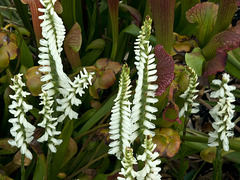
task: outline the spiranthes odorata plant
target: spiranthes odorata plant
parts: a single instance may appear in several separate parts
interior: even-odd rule
[[[151,52],[152,48],[149,44],[149,39],[151,32],[151,18],[147,17],[141,29],[140,33],[141,33],[135,43],[136,65],[138,76],[137,84],[133,101],[132,112],[130,106],[131,104],[128,99],[130,96],[130,85],[129,70],[126,65],[123,66],[119,84],[119,90],[113,107],[109,130],[110,138],[114,141],[110,143],[110,146],[109,154],[114,154],[119,159],[123,158],[121,162],[123,167],[120,172],[125,178],[118,177],[118,179],[146,179],[150,178],[157,179],[161,179],[159,172],[162,169],[156,166],[162,161],[155,159],[160,155],[155,151],[156,145],[152,141],[152,137],[155,133],[150,130],[156,127],[151,121],[156,119],[155,112],[157,112],[157,108],[151,105],[159,101],[155,97],[155,92],[158,87],[159,86],[153,83],[157,80],[156,71],[157,73],[154,55]],[[137,163],[137,162],[133,155],[133,149],[131,148],[131,144],[138,136],[143,148],[143,154],[138,156],[138,160],[144,161],[144,167],[139,171],[135,171],[132,166]]]
[[[145,164],[144,168],[140,171],[138,173],[138,178],[139,180],[150,179],[155,180],[161,179],[161,175],[158,173],[162,170],[161,169],[160,167],[156,167],[161,163],[161,160],[156,158],[160,157],[159,156],[159,153],[154,151],[156,147],[156,144],[153,143],[152,138],[151,136],[145,136],[144,142],[142,145],[143,149],[144,147],[144,152],[142,155],[138,155],[137,158],[137,159],[142,161],[146,163]]]
[[[43,38],[40,40],[40,44],[39,51],[40,51],[39,58],[40,58],[39,63],[41,66],[38,70],[44,74],[40,80],[46,83],[42,87],[42,92],[40,95],[41,102],[40,105],[43,105],[43,109],[39,112],[43,115],[43,121],[37,125],[45,129],[44,134],[37,140],[40,142],[48,141],[48,146],[52,153],[57,151],[55,146],[61,144],[62,140],[54,138],[55,135],[58,135],[62,132],[56,131],[56,127],[58,123],[63,121],[67,116],[71,119],[78,117],[78,113],[72,110],[72,105],[78,105],[82,103],[76,96],[78,93],[80,97],[84,94],[84,89],[88,87],[89,83],[91,86],[92,73],[88,73],[85,68],[80,72],[80,76],[76,76],[73,83],[64,72],[63,67],[61,60],[61,55],[62,47],[65,36],[65,28],[61,19],[54,10],[54,4],[57,0],[40,0],[43,7],[38,10],[44,14],[38,18],[43,19],[43,21],[40,26],[42,27],[42,34]],[[56,111],[62,112],[62,115],[58,116]]]
[[[26,156],[27,158],[32,159],[32,153],[27,149],[27,145],[33,140],[33,135],[35,128],[32,124],[28,122],[27,118],[26,113],[33,108],[32,105],[27,104],[25,101],[26,96],[31,94],[23,90],[23,87],[25,87],[25,83],[22,82],[22,74],[17,74],[12,79],[13,85],[10,85],[10,88],[16,93],[13,95],[9,95],[12,100],[11,106],[10,104],[9,107],[9,111],[14,117],[9,119],[9,121],[14,126],[10,129],[10,133],[14,136],[14,140],[9,140],[8,143],[13,146],[18,146],[16,147],[20,148],[21,154]]]
[[[109,144],[110,147],[109,154],[115,154],[119,161],[122,157],[122,155],[127,147],[130,147],[130,143],[131,129],[132,126],[130,118],[131,112],[131,108],[130,110],[131,101],[130,103],[129,98],[131,95],[131,89],[130,91],[131,86],[130,84],[129,69],[127,65],[125,63],[122,68],[122,72],[120,77],[119,86],[119,90],[117,96],[115,100],[114,99],[115,103],[112,109],[112,113],[110,121],[109,134],[110,132],[110,139],[114,141]]]
[[[185,118],[191,114],[192,113],[196,113],[200,110],[198,109],[199,103],[194,102],[196,99],[198,95],[199,90],[196,89],[199,83],[196,81],[198,81],[198,77],[195,71],[191,68],[187,66],[185,69],[189,75],[189,84],[187,90],[182,94],[179,96],[185,100],[183,106],[179,112],[179,117],[185,116]]]
[[[93,77],[93,73],[88,73],[86,69],[84,67],[82,72],[81,70],[80,72],[80,76],[79,73],[73,82],[70,82],[71,86],[70,88],[65,89],[61,87],[59,88],[59,92],[64,95],[62,99],[57,99],[57,101],[59,105],[57,108],[57,111],[61,112],[65,112],[58,118],[58,122],[62,122],[67,116],[71,119],[77,119],[78,115],[78,113],[72,110],[72,106],[74,105],[78,106],[78,105],[82,104],[82,101],[76,97],[77,93],[81,98],[84,93],[84,89],[88,88],[89,85],[93,85],[91,81]]]
[[[55,153],[57,151],[55,146],[59,145],[63,142],[61,141],[63,140],[54,138],[55,135],[58,135],[62,132],[56,130],[56,127],[58,123],[57,118],[52,116],[53,111],[52,106],[54,102],[53,99],[53,97],[49,96],[48,96],[47,92],[43,90],[43,91],[40,95],[41,102],[40,105],[43,105],[43,109],[38,113],[43,115],[43,119],[41,123],[38,123],[38,127],[39,126],[45,129],[45,133],[37,140],[40,142],[48,141],[48,146],[51,151]]]
[[[134,180],[137,175],[138,175],[136,171],[133,169],[133,165],[136,164],[137,164],[137,162],[133,155],[133,149],[128,147],[125,150],[123,158],[121,162],[122,166],[121,170],[119,174],[123,175],[124,177],[125,178],[121,177],[118,177],[118,180],[123,180],[127,179],[130,180]]]
[[[231,121],[234,115],[234,110],[235,106],[232,104],[235,100],[235,96],[230,92],[236,89],[236,87],[234,86],[228,85],[228,83],[230,79],[229,75],[225,73],[224,75],[223,73],[222,81],[218,79],[212,81],[213,84],[219,86],[219,89],[215,91],[211,92],[210,97],[213,98],[218,98],[218,101],[216,105],[211,109],[209,113],[213,117],[214,121],[212,125],[215,131],[209,133],[208,146],[214,147],[215,146],[222,146],[225,151],[229,151],[229,142],[228,138],[233,136],[234,134],[232,130],[232,128],[236,125]]]
[[[150,130],[155,128],[155,125],[151,121],[156,119],[155,112],[157,112],[157,108],[151,105],[159,101],[155,96],[155,92],[159,85],[153,83],[157,80],[156,70],[155,57],[154,53],[151,53],[152,47],[149,43],[149,40],[151,32],[151,28],[152,18],[147,17],[141,29],[140,34],[136,40],[135,45],[135,58],[138,62],[135,62],[138,72],[138,77],[137,84],[133,101],[132,115],[131,118],[133,125],[133,132],[131,141],[133,142],[139,136],[143,141],[145,135],[149,135],[154,136],[154,132]]]
[[[229,151],[229,137],[232,137],[234,134],[232,130],[235,125],[235,124],[231,121],[234,116],[234,110],[235,106],[232,104],[235,100],[235,96],[230,92],[236,89],[236,87],[234,86],[228,85],[229,81],[230,81],[230,77],[228,74],[224,73],[222,79],[223,80],[216,79],[212,81],[213,84],[219,86],[219,89],[215,91],[211,92],[210,97],[213,98],[218,98],[217,104],[209,111],[210,115],[213,117],[214,121],[212,124],[213,129],[214,127],[214,132],[209,132],[208,146],[213,147],[217,147],[216,150],[216,155],[214,160],[213,163],[214,170],[213,175],[213,179],[222,179],[222,149],[223,147],[224,151]]]

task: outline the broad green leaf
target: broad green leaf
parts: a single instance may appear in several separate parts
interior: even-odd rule
[[[46,179],[47,173],[47,164],[46,159],[44,155],[45,154],[39,154],[37,157],[37,161],[36,166],[33,177],[33,180],[42,180]]]
[[[235,49],[233,49],[233,50],[229,52],[228,54],[230,54],[230,52],[232,52],[232,53],[236,59],[236,60],[240,62],[240,48],[239,47]]]
[[[61,167],[65,166],[72,157],[77,153],[78,147],[76,142],[71,138],[69,140],[68,148],[67,146],[67,151],[64,158],[63,163],[61,166]]]
[[[0,174],[0,179],[7,180],[15,180],[5,175]]]
[[[72,134],[73,128],[73,121],[71,120],[69,120],[62,131],[62,132],[59,138],[63,140],[63,141],[59,146],[57,149],[57,150],[56,154],[54,154],[52,162],[51,171],[51,179],[56,179],[57,174],[58,174],[60,169],[64,162],[63,162],[65,155],[66,154],[69,143],[70,138]]]
[[[200,43],[201,48],[202,47],[206,44],[207,44],[213,32],[216,19],[218,10],[218,6],[216,4],[209,2],[205,2],[203,3],[199,3],[186,12],[186,16],[187,20],[191,23],[197,23],[199,32],[199,33],[195,35],[197,36]]]
[[[201,76],[202,74],[202,72],[203,66],[206,61],[204,57],[201,53],[201,49],[197,47],[198,48],[196,48],[190,53],[186,53],[185,56],[185,60],[187,65],[194,69],[198,76]]]
[[[84,123],[90,119],[96,112],[98,110],[94,109],[90,109],[84,113],[79,119],[75,120],[73,120],[74,122],[74,129],[75,129],[80,125]],[[77,136],[78,136],[78,134],[74,135]]]
[[[234,57],[229,54],[228,57],[227,63],[225,69],[228,73],[237,78],[240,79],[240,62],[234,58]]]
[[[100,55],[102,54],[103,50],[104,49],[94,49],[90,51],[83,57],[81,59],[82,66],[88,66],[93,65]]]
[[[76,19],[76,10],[74,6],[74,2],[76,1],[62,0],[60,0],[63,10],[62,14],[61,15],[62,18],[65,26],[67,30],[70,30],[72,26],[73,26]]]
[[[140,29],[138,26],[137,26],[133,24],[130,25],[123,30],[123,32],[128,33],[126,34],[134,35],[132,36],[136,37],[141,34],[139,33]],[[151,44],[154,46],[156,45],[156,38],[154,36],[150,35],[150,39],[149,39]]]
[[[90,43],[87,47],[86,50],[93,49],[104,49],[105,45],[105,41],[102,39],[96,39]]]

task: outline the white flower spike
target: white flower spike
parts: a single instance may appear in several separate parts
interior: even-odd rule
[[[185,100],[183,106],[179,112],[179,117],[185,116],[183,115],[186,113],[190,113],[188,114],[195,113],[196,113],[200,110],[198,109],[199,103],[194,102],[196,99],[198,95],[196,94],[200,91],[196,89],[196,88],[199,83],[196,81],[198,81],[198,77],[195,71],[191,68],[187,66],[186,69],[189,75],[189,84],[187,90],[182,94],[179,96]]]
[[[51,151],[51,152],[56,153],[56,146],[61,144],[62,142],[62,140],[60,139],[56,139],[54,136],[58,135],[62,132],[56,130],[56,127],[58,123],[57,120],[57,118],[52,117],[53,109],[52,111],[53,98],[47,94],[47,92],[43,90],[43,91],[40,95],[40,99],[42,99],[40,105],[43,105],[43,108],[39,113],[43,115],[43,119],[41,123],[40,123],[37,125],[45,129],[45,131],[43,135],[37,140],[40,142],[48,141],[48,146]]]
[[[80,71],[80,75],[76,76],[74,82],[70,82],[71,84],[71,88],[65,89],[63,88],[59,88],[59,92],[64,95],[62,99],[57,99],[59,106],[57,106],[57,111],[61,112],[65,112],[58,118],[58,122],[62,122],[67,116],[71,119],[77,119],[78,117],[78,113],[72,110],[72,106],[74,105],[78,106],[78,105],[82,104],[82,101],[76,97],[77,93],[81,98],[85,92],[84,93],[84,89],[88,88],[89,85],[92,85],[93,73],[89,73],[84,67],[83,70],[84,71]]]
[[[131,88],[130,84],[129,69],[126,64],[124,65],[123,65],[120,79],[119,84],[119,90],[117,96],[115,100],[114,99],[115,103],[112,109],[112,114],[110,120],[110,125],[109,129],[110,139],[114,141],[109,144],[110,147],[109,154],[115,154],[116,156],[119,160],[121,159],[124,152],[127,147],[130,147],[130,139],[132,124],[130,119],[131,111],[130,107],[131,103],[130,104],[129,98],[131,93],[130,88]]]
[[[137,173],[138,172],[134,171],[133,166],[135,164],[137,164],[137,162],[135,158],[133,156],[133,149],[131,148],[126,148],[124,154],[123,158],[121,162],[123,167],[122,166],[121,171],[122,172],[118,173],[124,176],[124,178],[122,177],[118,177],[118,180],[134,180],[137,175]]]
[[[31,94],[23,90],[24,85],[25,87],[25,83],[22,82],[22,74],[17,74],[19,75],[15,75],[12,79],[13,83],[14,84],[9,87],[14,90],[15,94],[14,95],[10,95],[11,100],[12,98],[12,103],[9,107],[9,111],[14,117],[9,119],[9,122],[13,124],[13,126],[10,130],[10,133],[15,137],[14,140],[9,140],[8,143],[13,146],[18,146],[16,147],[20,148],[21,154],[24,154],[27,158],[32,159],[32,153],[27,149],[27,145],[34,139],[33,135],[35,130],[35,128],[32,124],[27,121],[26,114],[28,111],[32,109],[32,106],[28,104],[24,101],[27,95]]]
[[[144,168],[140,171],[137,172],[137,179],[140,180],[146,180],[144,179],[151,180],[159,180],[161,179],[161,175],[158,173],[162,170],[161,169],[160,167],[156,167],[161,163],[161,160],[156,158],[160,157],[159,156],[159,153],[154,151],[156,147],[156,144],[153,143],[152,138],[151,136],[146,136],[144,140],[144,144],[142,144],[142,147],[145,149],[143,154],[142,155],[138,155],[137,159],[142,161],[146,163],[145,164]]]
[[[210,97],[213,98],[219,98],[219,99],[216,105],[209,112],[215,121],[212,124],[213,127],[215,131],[209,133],[208,146],[212,147],[217,146],[221,143],[223,147],[224,151],[229,151],[229,142],[228,138],[233,136],[234,134],[232,130],[235,125],[235,124],[231,121],[234,115],[234,110],[235,106],[232,104],[235,100],[235,96],[230,92],[236,89],[236,87],[234,86],[228,85],[229,79],[230,81],[230,77],[228,74],[224,73],[222,78],[222,82],[221,80],[213,80],[212,83],[219,86],[220,88],[216,91],[211,92]]]
[[[131,139],[132,143],[139,135],[143,140],[145,135],[149,135],[154,136],[154,132],[149,129],[155,129],[155,125],[150,121],[156,120],[156,116],[154,114],[158,109],[151,105],[155,103],[159,100],[155,96],[155,92],[159,85],[153,83],[157,80],[157,75],[155,75],[157,71],[155,61],[155,55],[151,51],[152,47],[149,44],[149,40],[151,32],[151,27],[152,19],[149,17],[147,17],[141,29],[140,33],[141,33],[135,43],[135,59],[138,61],[135,63],[138,71],[138,78],[133,103],[134,105],[132,109],[132,114],[131,119],[133,123],[133,133]]]

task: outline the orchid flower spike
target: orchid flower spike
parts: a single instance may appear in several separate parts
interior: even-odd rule
[[[235,86],[229,85],[228,84],[230,77],[227,73],[223,74],[222,80],[214,80],[211,82],[215,85],[219,86],[219,89],[215,91],[211,92],[210,97],[213,98],[219,98],[216,105],[211,109],[209,113],[213,117],[214,121],[212,125],[215,131],[209,133],[208,146],[212,147],[222,145],[222,146],[225,151],[229,151],[229,142],[228,138],[233,136],[234,134],[232,130],[235,125],[235,124],[231,121],[234,116],[234,110],[235,106],[232,104],[235,100],[235,96],[233,95],[231,91],[235,90],[237,88]]]
[[[159,156],[159,153],[154,151],[156,147],[156,144],[153,143],[152,138],[151,136],[146,136],[144,140],[144,144],[142,144],[143,149],[144,147],[144,152],[142,155],[138,155],[137,159],[142,161],[146,163],[145,164],[144,168],[140,171],[136,172],[138,173],[137,178],[139,180],[151,179],[152,180],[159,180],[161,179],[161,175],[158,173],[162,170],[161,169],[160,167],[156,167],[161,163],[161,160],[156,158],[160,157]]]
[[[25,101],[26,96],[31,94],[23,90],[24,85],[26,84],[22,82],[22,74],[17,74],[19,75],[15,75],[12,79],[13,85],[10,85],[10,88],[16,93],[13,95],[9,95],[12,100],[11,106],[10,104],[9,107],[9,111],[14,117],[9,119],[9,121],[14,126],[10,129],[10,133],[15,137],[14,140],[9,140],[8,143],[13,146],[20,148],[21,154],[24,154],[27,158],[32,159],[32,153],[27,149],[27,145],[34,139],[33,135],[36,128],[30,123],[27,120],[26,113],[33,108],[32,105],[27,104]]]
[[[119,88],[117,96],[115,100],[114,101],[115,103],[112,109],[112,114],[110,120],[110,125],[109,129],[110,139],[114,141],[109,144],[110,147],[109,154],[115,154],[116,156],[119,160],[121,159],[124,152],[127,147],[130,147],[130,139],[132,124],[130,119],[131,111],[130,107],[131,103],[128,99],[131,95],[131,92],[130,87],[131,89],[129,73],[130,71],[127,65],[125,65],[127,64],[123,65],[121,74],[119,82]]]
[[[136,40],[135,45],[135,58],[137,61],[135,62],[138,72],[138,77],[137,84],[133,101],[134,107],[133,105],[131,119],[133,123],[133,133],[131,139],[132,143],[139,135],[143,140],[145,135],[149,135],[154,136],[154,132],[150,130],[155,128],[155,125],[151,121],[156,119],[155,112],[157,112],[157,108],[151,105],[159,101],[155,96],[155,92],[158,87],[158,85],[154,83],[157,79],[156,71],[155,57],[154,53],[151,53],[152,47],[149,43],[149,40],[151,32],[151,27],[152,19],[149,17],[147,17],[141,29],[140,34]]]
[[[192,113],[196,113],[200,110],[198,109],[199,103],[194,102],[198,96],[198,94],[196,94],[200,91],[195,88],[200,84],[196,81],[198,81],[198,77],[196,73],[193,69],[188,66],[185,68],[189,75],[189,84],[187,89],[184,93],[179,96],[184,99],[184,104],[179,113],[179,117],[181,117],[185,115],[187,113],[189,116]]]
[[[122,177],[118,177],[118,180],[134,180],[137,175],[137,172],[133,169],[133,165],[138,163],[137,162],[136,160],[133,156],[133,149],[128,147],[125,150],[123,158],[121,162],[121,163],[123,167],[121,168],[121,172],[119,174],[124,176],[124,178]]]

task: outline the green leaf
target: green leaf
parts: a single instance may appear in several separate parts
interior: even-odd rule
[[[86,50],[95,49],[104,49],[105,45],[105,41],[102,39],[96,39],[90,43],[87,47]]]
[[[74,4],[75,0],[70,0],[72,1],[66,0],[62,0],[60,1],[63,9],[63,11],[61,15],[65,26],[68,29],[66,30],[70,30],[76,20],[75,21],[76,17],[74,16],[75,14],[75,9]]]
[[[98,110],[94,109],[90,109],[84,113],[80,118],[81,119],[73,120],[74,122],[74,129],[75,129],[80,125],[84,123],[90,119],[96,112]],[[79,135],[77,134],[74,135],[75,137]]]
[[[239,47],[235,49],[234,49],[228,53],[232,52],[232,53],[236,59],[236,60],[240,62],[240,48]]]
[[[106,113],[110,112],[112,107],[114,104],[114,99],[116,98],[116,94],[114,95],[108,99],[106,103],[102,106],[102,108],[97,111],[87,122],[80,130],[79,133],[80,134],[84,133],[90,129],[99,121],[104,117]]]
[[[210,59],[215,57],[217,53],[218,50],[226,51],[225,52],[236,48],[239,47],[240,41],[240,34],[239,27],[240,29],[240,24],[237,24],[237,25],[215,35],[206,46],[202,49],[202,53],[206,59],[206,60],[210,60]]]
[[[187,65],[194,69],[198,76],[201,76],[202,74],[202,72],[203,66],[206,61],[204,57],[201,53],[201,50],[198,46],[197,48],[193,48],[195,49],[190,53],[186,53],[185,56],[185,60]]]
[[[94,49],[89,52],[83,57],[81,59],[82,66],[86,66],[93,65],[100,55],[102,54],[103,50],[104,49]]]
[[[126,34],[134,35],[132,36],[136,37],[141,34],[139,33],[140,29],[138,26],[137,26],[133,24],[130,25],[123,30],[123,32],[128,33]],[[150,39],[149,39],[151,44],[154,46],[156,45],[156,37],[155,37],[151,35],[150,34]]]
[[[211,37],[213,32],[216,19],[218,10],[218,6],[216,4],[209,2],[205,2],[203,3],[199,3],[186,12],[186,16],[187,20],[191,23],[197,23],[199,32],[199,33],[195,35],[197,36],[200,43],[201,48],[202,47],[207,44]]]
[[[228,58],[227,63],[225,69],[228,73],[237,78],[240,79],[240,62],[235,58],[228,53]]]
[[[166,52],[170,54],[171,52],[172,47],[173,43],[173,30],[174,14],[174,10],[175,0],[150,0],[151,9],[153,17],[154,27],[155,25],[155,31],[157,42],[157,44],[163,45],[164,48]]]
[[[18,34],[17,37],[17,43],[20,50],[20,52],[18,58],[20,58],[21,65],[23,65],[29,68],[33,66],[34,64],[32,55],[30,50],[27,45],[22,36]]]
[[[113,43],[112,47],[111,58],[113,60],[115,60],[116,55],[117,51],[118,39],[118,20],[119,4],[119,0],[108,0],[108,5],[111,22],[112,32],[112,39]]]
[[[66,154],[69,143],[69,141],[73,131],[73,121],[71,120],[69,120],[65,126],[59,138],[63,140],[63,141],[57,149],[57,150],[56,154],[54,154],[52,162],[52,165],[51,170],[52,168],[51,175],[51,179],[56,179],[57,174],[58,174],[61,167],[62,166],[65,155]]]
[[[20,0],[14,0],[14,3],[17,9],[17,11],[20,17],[21,18],[25,28],[27,28],[30,32],[32,37],[35,37],[34,31],[29,17],[28,10],[27,6],[23,4]]]
[[[134,20],[135,20],[135,23],[139,26],[140,26],[142,19],[140,12],[136,9],[126,4],[120,3],[119,5],[119,9],[120,7],[124,12],[129,11],[129,12]]]
[[[218,11],[216,22],[214,29],[214,31],[212,35],[212,37],[216,34],[229,28],[230,25],[232,21],[234,15],[237,9],[236,2],[236,0],[221,0]]]
[[[179,23],[177,28],[176,31],[177,32],[183,31],[183,29],[185,29],[189,27],[190,26],[192,25],[187,21],[186,17],[186,13],[190,8],[194,6],[198,3],[200,3],[200,0],[183,0],[185,1],[180,1],[181,11],[181,13]],[[192,29],[194,29],[193,27]],[[181,32],[180,34],[182,34]]]
[[[36,166],[33,177],[33,180],[44,180],[46,176],[47,172],[47,164],[46,159],[44,155],[45,154],[41,154],[37,156],[37,161]]]

